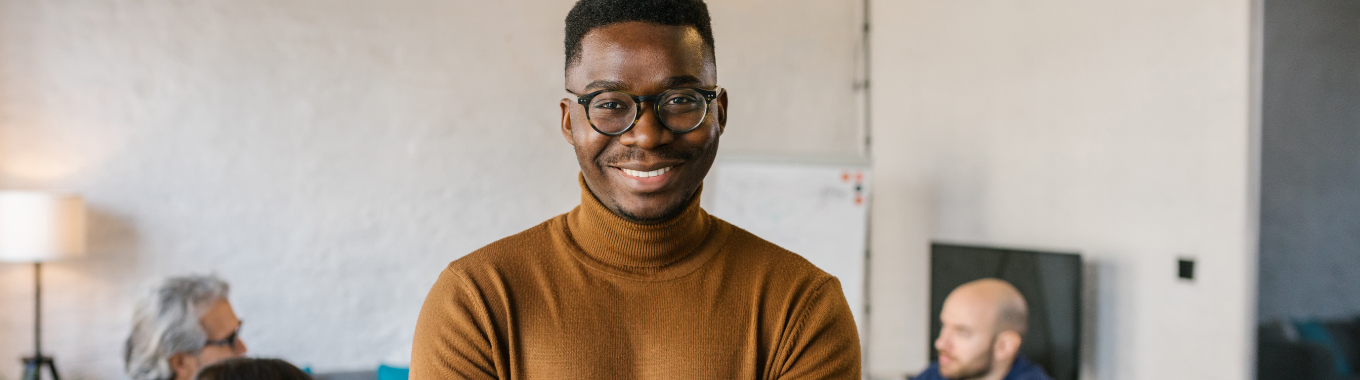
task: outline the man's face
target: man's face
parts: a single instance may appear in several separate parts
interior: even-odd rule
[[[576,103],[575,97],[561,100],[562,133],[574,147],[586,184],[592,193],[615,214],[637,223],[654,223],[675,215],[695,193],[711,166],[717,152],[719,138],[725,125],[727,96],[724,90],[710,105],[707,116],[696,130],[681,134],[670,131],[659,121],[652,102],[643,103],[640,118],[632,129],[620,136],[608,136],[594,130],[587,118],[585,107]],[[568,91],[581,95],[600,90],[616,90],[639,96],[653,95],[675,87],[716,88],[716,75],[714,65],[698,32],[691,27],[662,25],[640,22],[626,22],[595,28],[582,39],[580,60],[567,70],[566,83]],[[630,174],[625,171],[649,172],[666,169],[663,174],[647,177]]]
[[[208,344],[197,353],[182,353],[178,360],[172,360],[172,366],[176,373],[176,379],[191,379],[200,369],[225,359],[244,356],[247,351],[245,344],[238,336],[232,344]],[[200,324],[204,329],[210,342],[222,342],[238,332],[241,323],[235,314],[229,302],[224,299],[219,299],[200,319]]]
[[[994,332],[996,317],[996,309],[963,295],[955,294],[947,298],[941,313],[942,330],[934,345],[939,354],[938,362],[941,375],[951,379],[969,379],[984,376],[992,370],[994,357],[993,348],[996,336]]]

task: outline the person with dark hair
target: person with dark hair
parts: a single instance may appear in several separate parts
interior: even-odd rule
[[[934,343],[939,360],[912,380],[1052,380],[1042,368],[1028,361],[1019,350],[1028,327],[1028,307],[1023,295],[1011,284],[1003,280],[989,278],[972,281],[955,288],[946,298],[940,315],[942,330]]]
[[[284,360],[267,358],[234,358],[218,362],[202,369],[193,379],[198,380],[311,380],[312,377],[300,369]]]
[[[717,84],[713,37],[706,5],[701,0],[580,0],[566,16],[565,87],[570,96],[560,101],[562,135],[574,150],[580,170],[581,204],[572,211],[482,248],[450,263],[430,290],[416,325],[411,364],[412,379],[860,379],[860,346],[856,326],[838,280],[801,257],[706,213],[699,205],[701,185],[714,160],[727,119],[728,92]]]

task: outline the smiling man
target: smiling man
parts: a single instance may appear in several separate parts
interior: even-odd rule
[[[699,206],[701,184],[713,162],[726,122],[728,95],[717,83],[713,38],[706,6],[700,0],[582,0],[569,12],[566,22],[566,90],[573,95],[560,101],[562,134],[574,149],[581,171],[581,206],[540,225],[487,246],[451,263],[442,273],[425,301],[415,332],[411,374],[416,379],[856,379],[860,378],[860,348],[855,324],[837,280],[800,257],[710,215]]]

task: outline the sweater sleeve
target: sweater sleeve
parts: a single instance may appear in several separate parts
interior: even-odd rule
[[[420,312],[414,336],[410,376],[414,380],[457,379],[480,380],[498,378],[493,341],[495,335],[485,303],[477,294],[468,279],[451,270],[445,269],[429,293]]]
[[[792,329],[781,341],[776,359],[781,365],[772,378],[779,379],[834,379],[857,380],[861,375],[861,362],[859,337],[853,316],[836,278],[830,278],[819,285],[799,308]]]

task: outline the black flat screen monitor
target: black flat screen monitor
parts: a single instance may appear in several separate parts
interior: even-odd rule
[[[939,317],[945,299],[952,290],[967,282],[984,278],[1000,278],[1013,284],[1024,296],[1029,308],[1029,329],[1022,342],[1021,351],[1029,360],[1043,367],[1054,380],[1076,380],[1078,376],[1082,279],[1082,259],[1076,254],[934,243],[931,247],[931,321],[930,361],[936,360],[937,354],[933,343],[939,336],[941,328]]]

